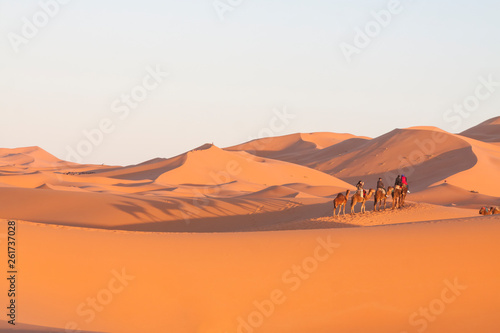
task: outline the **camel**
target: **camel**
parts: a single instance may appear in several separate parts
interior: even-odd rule
[[[403,185],[402,190],[400,197],[400,207],[403,207],[405,203],[405,201],[408,191],[408,187],[405,185]]]
[[[374,211],[380,211],[381,209],[382,203],[383,201],[383,208],[385,211],[386,207],[386,202],[387,198],[386,195],[388,196],[392,194],[393,189],[390,185],[386,193],[380,189],[377,190],[374,197]],[[377,207],[377,203],[378,205],[378,210]]]
[[[479,214],[484,215],[489,215],[500,214],[500,208],[498,207],[490,207],[489,209],[485,207],[481,207]]]
[[[339,207],[338,214],[339,217],[341,209],[343,209],[343,213],[345,216],[345,208],[348,198],[350,191],[351,190],[347,190],[345,195],[341,193],[339,193],[335,199],[333,201],[334,208],[333,213],[334,216],[336,216],[336,208]]]
[[[392,209],[399,208],[401,207],[401,203],[402,189],[400,186],[396,186],[393,191],[393,202]]]
[[[394,187],[390,186],[389,186],[387,191],[388,193],[388,195],[392,196],[392,201],[394,206]]]
[[[365,207],[366,201],[368,201],[374,193],[374,189],[370,189],[368,193],[363,197],[357,192],[352,196],[351,203],[351,214],[354,214],[355,205],[358,203],[361,203],[361,211],[359,212],[364,213],[365,211]]]

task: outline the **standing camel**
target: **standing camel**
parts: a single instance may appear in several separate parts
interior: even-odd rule
[[[368,193],[363,197],[357,192],[352,196],[351,203],[351,214],[354,214],[355,205],[358,203],[361,203],[361,211],[359,212],[364,213],[365,211],[365,207],[366,201],[368,201],[374,193],[374,189],[370,189]]]
[[[336,208],[339,207],[338,214],[339,217],[341,209],[343,209],[343,213],[345,216],[345,208],[348,198],[350,191],[351,190],[347,190],[345,195],[341,193],[339,193],[335,199],[333,201],[334,208],[333,213],[334,216],[336,216]]]
[[[400,207],[403,207],[405,203],[405,201],[408,191],[408,187],[404,185],[403,186],[401,190],[400,201]]]
[[[382,203],[383,201],[383,207],[384,211],[386,208],[386,204],[387,196],[391,195],[393,190],[393,187],[389,186],[387,192],[384,190],[380,189],[379,188],[375,194],[374,199],[374,211],[380,211],[381,209]],[[377,203],[378,205],[378,210],[377,207]]]
[[[402,190],[401,186],[398,185],[394,188],[393,193],[393,202],[392,209],[399,208],[401,207],[401,200]]]
[[[489,209],[485,207],[481,207],[479,214],[483,215],[487,215],[500,214],[500,208],[498,207],[490,207]]]

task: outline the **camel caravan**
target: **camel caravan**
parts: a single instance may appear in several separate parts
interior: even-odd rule
[[[403,175],[398,175],[394,186],[389,186],[386,190],[381,177],[377,183],[377,190],[371,189],[367,191],[363,188],[364,184],[364,181],[359,181],[356,186],[357,190],[352,197],[350,209],[351,214],[355,214],[355,207],[359,202],[361,205],[360,213],[364,213],[366,210],[366,202],[370,200],[374,196],[374,211],[381,211],[383,206],[384,211],[386,208],[387,197],[392,196],[392,209],[400,208],[404,206],[407,193],[409,193],[409,188],[407,178]],[[334,216],[340,216],[341,209],[344,215],[350,192],[348,189],[345,194],[339,193],[333,201],[334,208],[333,212]]]
[[[377,183],[377,190],[371,189],[367,191],[363,189],[364,183],[363,181],[359,181],[356,186],[357,190],[351,198],[350,214],[354,214],[356,205],[361,202],[361,207],[360,212],[362,213],[366,212],[366,203],[374,196],[374,211],[381,211],[386,209],[386,202],[388,197],[392,196],[392,209],[400,208],[404,206],[406,197],[409,192],[409,188],[407,178],[403,175],[398,175],[394,186],[389,186],[386,190],[381,177]],[[334,216],[340,216],[341,209],[345,216],[345,209],[349,198],[350,190],[347,190],[345,194],[339,193],[333,201],[334,208],[333,213]],[[500,214],[500,207],[481,207],[479,214],[484,215],[489,215]]]
[[[479,212],[480,215],[489,215],[500,214],[500,208],[498,207],[491,207],[489,208],[485,207],[481,207],[481,208]]]

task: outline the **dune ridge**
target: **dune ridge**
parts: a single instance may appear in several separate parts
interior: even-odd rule
[[[464,136],[481,141],[495,143],[500,143],[500,117],[496,117],[491,119],[487,120],[480,124],[462,132],[460,135]]]

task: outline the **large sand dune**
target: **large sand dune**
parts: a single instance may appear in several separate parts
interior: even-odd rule
[[[292,155],[285,150],[280,151],[258,150],[251,151],[247,148],[257,146],[251,142],[243,145],[227,148],[231,150],[241,148],[260,156],[266,156],[307,166],[327,173],[352,184],[360,180],[364,180],[368,187],[375,187],[378,178],[382,177],[386,185],[391,185],[398,174],[405,174],[410,180],[412,190],[422,190],[442,181],[446,180],[463,189],[477,191],[486,195],[500,195],[500,177],[496,177],[494,170],[500,169],[500,151],[499,146],[490,142],[483,142],[461,135],[456,135],[431,127],[414,127],[407,129],[397,129],[374,139],[360,138],[349,138],[322,149],[314,148],[305,153]],[[498,117],[482,125],[478,125],[479,128],[494,126],[498,121]],[[490,137],[494,138],[497,132],[493,129]]]
[[[430,126],[394,130],[374,139],[347,134],[323,133],[295,134],[257,140],[224,149],[208,144],[171,158],[158,158],[127,167],[68,163],[36,147],[0,150],[0,243],[5,244],[8,218],[18,220],[17,242],[19,261],[18,332],[57,332],[76,327],[83,332],[196,332],[203,333],[376,332],[481,332],[492,333],[500,331],[497,315],[500,271],[493,255],[499,252],[500,215],[484,217],[477,214],[481,206],[500,206],[500,151],[497,117],[457,135]],[[334,218],[332,200],[362,179],[370,189],[380,176],[390,186],[401,172],[408,176],[411,191],[404,208],[391,210],[392,198],[387,198],[387,210],[374,213],[372,198],[366,203],[367,213],[350,215],[350,197],[345,214]],[[13,328],[2,318],[0,332]],[[1,279],[0,288],[7,290],[7,279]],[[7,301],[2,291],[2,306]]]
[[[474,139],[483,141],[487,142],[500,143],[500,117],[495,117],[484,122],[461,133],[461,135],[469,137]]]

